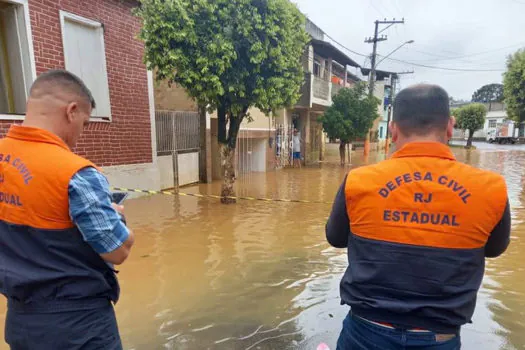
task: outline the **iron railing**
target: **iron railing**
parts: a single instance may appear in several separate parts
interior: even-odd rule
[[[181,152],[193,150],[198,150],[200,146],[199,115],[197,112],[160,111],[155,112],[156,131],[157,139],[157,155],[168,155],[174,152]]]

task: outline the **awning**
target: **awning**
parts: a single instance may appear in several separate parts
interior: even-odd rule
[[[316,53],[323,57],[327,58],[331,58],[336,61],[342,65],[345,65],[355,67],[360,67],[360,65],[353,60],[344,53],[330,43],[322,40],[312,39],[311,43],[314,48],[315,53]]]

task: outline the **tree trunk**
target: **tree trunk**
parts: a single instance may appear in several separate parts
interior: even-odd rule
[[[235,116],[230,113],[228,116],[229,123],[226,123],[227,108],[219,106],[218,111],[218,137],[221,159],[221,165],[223,176],[223,183],[221,189],[221,202],[224,204],[229,204],[236,203],[235,195],[234,186],[236,177],[235,172],[235,156],[238,132],[243,119],[247,113],[248,107],[245,107],[239,115]],[[228,124],[228,130],[226,133],[226,126]]]
[[[221,203],[226,204],[232,204],[236,202],[236,199],[230,197],[235,197],[234,185],[235,181],[235,166],[234,162],[235,158],[235,148],[231,148],[229,144],[219,143],[220,152],[221,158],[221,165],[223,173],[223,183],[221,189]]]
[[[469,149],[472,147],[472,141],[474,133],[473,131],[469,130],[469,134],[467,142],[466,148]]]
[[[345,165],[346,159],[346,143],[342,141],[340,141],[339,151],[340,155],[340,165],[343,166]]]
[[[348,143],[347,145],[348,157],[348,162],[350,166],[352,162],[351,163],[352,149],[352,145]]]

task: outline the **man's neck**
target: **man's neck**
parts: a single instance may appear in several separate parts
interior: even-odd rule
[[[28,113],[23,121],[22,126],[36,128],[44,130],[61,137],[58,127],[54,125],[53,121],[45,115],[41,116],[35,116]]]
[[[448,142],[445,137],[441,137],[434,135],[430,135],[426,136],[414,136],[404,137],[399,139],[395,142],[397,150],[401,148],[407,144],[412,143],[430,143],[428,142],[441,143],[446,145],[449,143]]]

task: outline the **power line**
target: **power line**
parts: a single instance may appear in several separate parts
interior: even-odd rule
[[[369,55],[366,55],[352,50],[342,44],[336,40],[331,36],[325,32],[323,33],[330,39],[343,48],[348,51],[359,56],[364,57],[369,57]]]
[[[385,57],[385,59],[402,63],[416,66],[425,68],[443,70],[452,71],[473,72],[503,72],[506,70],[502,69],[474,69],[458,68],[442,67],[426,65],[416,63],[392,58],[388,57]],[[379,55],[377,55],[383,57],[385,56]]]
[[[407,64],[424,68],[441,70],[463,72],[502,72],[506,70],[500,69],[470,69],[443,67],[421,64],[419,63],[406,61],[388,57],[386,59],[397,62]],[[450,60],[476,56],[498,51],[506,49],[513,47],[520,46],[524,45],[525,43],[520,43],[499,48],[465,55],[456,57],[446,57]],[[351,53],[359,56],[364,57],[369,59],[370,55],[363,54],[355,51],[351,49],[344,45],[327,33],[323,31],[326,37],[331,40],[342,48]],[[378,56],[385,57],[379,54],[378,54]],[[452,51],[446,51],[452,53]],[[433,55],[438,55],[436,54],[430,54]]]

